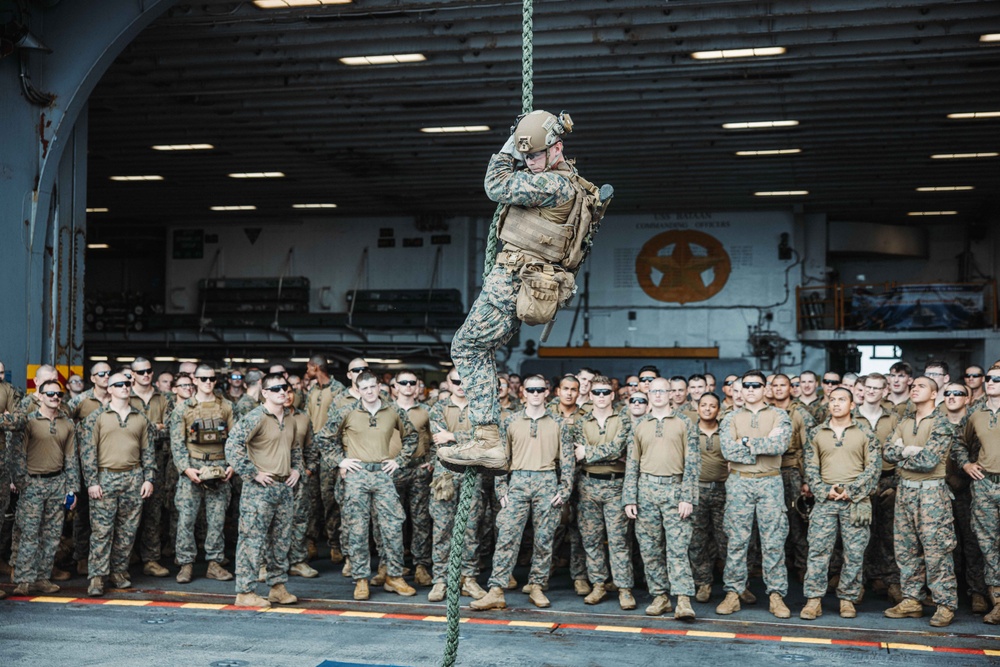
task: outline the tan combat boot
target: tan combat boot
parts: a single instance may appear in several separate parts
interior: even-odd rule
[[[368,580],[364,579],[358,579],[355,584],[355,589],[353,595],[353,599],[357,601],[368,600],[370,595]]]
[[[296,563],[290,566],[288,574],[294,576],[300,576],[304,578],[314,578],[318,576],[319,572],[305,562],[299,562],[301,563]]]
[[[697,586],[696,593],[695,600],[702,603],[708,602],[711,597],[712,588],[711,584],[705,584]]]
[[[81,560],[77,561],[76,567],[76,571],[78,575],[87,576],[89,572],[88,562],[85,558]]]
[[[315,543],[312,539],[308,539],[306,548],[307,554],[307,560],[315,559],[318,555],[318,551],[317,547]]]
[[[352,575],[352,567],[349,558],[344,558],[344,565],[341,572],[342,576],[350,578]]]
[[[629,589],[622,588],[618,590],[619,598],[619,605],[622,610],[634,610],[638,606],[630,588]]]
[[[939,605],[936,610],[929,623],[933,627],[946,627],[952,623],[955,615],[952,610],[944,606]]]
[[[102,597],[104,592],[103,585],[103,577],[99,576],[90,578],[87,594],[91,597]]]
[[[531,587],[534,584],[527,583],[522,587],[521,592],[526,595],[530,594]],[[549,585],[547,582],[541,586],[543,591],[543,592],[549,590]]]
[[[489,591],[485,597],[481,599],[472,601],[469,605],[471,609],[480,611],[484,610],[499,609],[506,609],[506,604],[503,589],[499,587],[491,587]]]
[[[433,582],[432,578],[426,567],[422,564],[418,564],[415,569],[414,576],[414,580],[416,584],[424,587],[431,586]]]
[[[439,602],[444,600],[446,595],[446,584],[439,582],[434,584],[428,595],[428,601],[433,602]]]
[[[330,550],[330,559],[334,564],[338,564],[344,561],[344,556],[339,546],[333,546]]]
[[[855,618],[857,614],[854,603],[848,600],[840,600],[840,617],[845,618]]]
[[[971,609],[974,614],[984,614],[988,609],[986,599],[981,593],[973,593],[971,596]]]
[[[591,587],[588,581],[584,579],[574,579],[574,590],[577,595],[582,597],[587,595],[591,593]]]
[[[677,605],[674,614],[675,620],[690,620],[695,618],[695,613],[692,607],[689,596],[679,595],[677,599]]]
[[[755,595],[748,589],[745,589],[739,596],[740,601],[745,604],[752,605],[756,603],[757,599]]]
[[[993,605],[991,610],[984,616],[984,623],[995,625],[1000,625],[1000,587],[995,586],[991,586],[990,589],[991,600],[989,602]]]
[[[506,449],[500,440],[499,427],[494,424],[476,426],[473,439],[466,443],[439,448],[437,454],[439,460],[445,467],[454,472],[463,472],[466,467],[478,467],[482,473],[497,475],[501,475],[506,473],[508,465]]]
[[[511,575],[508,580],[508,582],[506,586],[506,590],[514,590],[517,588],[518,584],[517,580]]]
[[[593,586],[591,591],[584,599],[585,604],[591,605],[595,605],[601,602],[606,596],[607,592],[603,583],[595,583]]]
[[[257,594],[256,592],[249,592],[247,593],[241,593],[237,594],[234,606],[244,607],[265,608],[270,608],[271,606],[270,602]]]
[[[741,610],[740,597],[734,592],[729,591],[723,600],[716,608],[715,613],[719,615],[729,615]]]
[[[531,590],[529,594],[529,599],[537,608],[547,608],[551,606],[549,599],[544,594],[540,585],[531,585]]]
[[[143,573],[148,576],[159,577],[164,577],[169,576],[169,570],[156,561],[148,561],[144,564]]]
[[[51,573],[50,581],[64,581],[69,580],[71,576],[70,572],[61,569],[53,565]]]
[[[182,584],[191,582],[193,575],[193,564],[185,564],[181,566],[179,573],[178,573],[175,578],[177,582]]]
[[[127,575],[122,573],[112,573],[109,578],[111,585],[116,588],[121,589],[130,588],[132,584]]]
[[[800,613],[800,618],[804,620],[814,620],[822,615],[821,598],[809,598],[805,606]]]
[[[45,594],[49,594],[57,592],[62,589],[57,585],[48,580],[39,580],[34,583],[33,588],[39,592]]]
[[[29,588],[30,588],[28,583],[21,583],[16,585],[12,593],[13,595],[18,596],[25,596],[29,595]]]
[[[297,603],[298,597],[288,592],[284,583],[280,583],[271,587],[267,600],[267,601],[285,605]]]
[[[895,619],[908,618],[919,618],[923,616],[923,608],[920,602],[912,598],[904,598],[900,603],[884,611],[884,616]]]
[[[222,567],[222,565],[214,561],[209,561],[205,578],[221,581],[228,581],[233,579],[234,575]]]
[[[370,582],[372,586],[381,586],[385,584],[387,577],[387,567],[384,563],[379,565],[376,575],[371,578]]]
[[[669,598],[667,595],[656,595],[652,602],[645,610],[645,614],[651,616],[658,616],[671,611],[673,608]]]
[[[776,617],[782,619],[787,619],[791,617],[791,613],[784,601],[780,593],[776,592],[772,592],[769,597],[769,611]]]
[[[483,590],[474,577],[470,576],[463,576],[461,579],[461,585],[460,594],[477,600],[486,597],[487,591]]]
[[[405,581],[402,577],[387,576],[383,587],[386,592],[394,592],[401,596],[408,597],[416,595],[416,590],[408,584]]]
[[[904,598],[901,590],[901,586],[897,583],[893,584],[889,584],[887,588],[887,598],[895,605],[901,604]]]

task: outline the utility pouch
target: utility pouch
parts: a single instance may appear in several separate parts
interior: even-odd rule
[[[438,501],[445,502],[451,501],[454,497],[454,492],[453,475],[449,471],[434,478],[430,486],[434,499]]]
[[[191,443],[201,445],[213,445],[224,444],[228,434],[226,420],[216,418],[196,419],[191,425],[192,436]]]
[[[543,325],[554,319],[557,309],[572,296],[576,288],[574,275],[557,265],[535,262],[524,264],[519,273],[522,284],[517,296],[516,305],[516,316],[527,325]]]

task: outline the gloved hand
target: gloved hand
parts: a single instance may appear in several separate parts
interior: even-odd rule
[[[889,499],[896,494],[896,488],[890,487],[882,491],[879,495],[879,497],[885,499]]]
[[[872,519],[872,507],[870,498],[866,497],[860,501],[852,503],[850,510],[850,521],[853,526],[857,527],[870,526]]]
[[[430,487],[434,499],[439,501],[446,502],[452,500],[455,494],[453,480],[453,474],[449,472],[445,472],[432,480]]]
[[[517,162],[524,162],[524,156],[515,149],[515,141],[513,133],[507,140],[501,149],[499,153],[512,155]]]

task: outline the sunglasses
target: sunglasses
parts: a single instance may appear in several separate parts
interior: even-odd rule
[[[138,375],[151,375],[153,372],[153,368],[148,368],[150,369],[133,369],[132,372]]]
[[[968,392],[957,390],[950,390],[944,392],[944,397],[953,397],[957,396],[960,397],[964,397],[968,396]]]
[[[277,393],[286,392],[290,386],[287,384],[280,384],[269,387],[262,388],[266,391]]]
[[[978,378],[983,377],[984,373],[967,373],[963,376],[966,378]]]
[[[743,382],[743,388],[748,389],[759,389],[764,387],[764,383],[758,382]]]
[[[596,396],[607,396],[613,393],[611,389],[591,389],[591,393]]]
[[[194,376],[195,380],[203,382],[216,382],[217,378],[214,376]]]
[[[414,380],[397,380],[396,384],[398,385],[407,386],[416,386],[418,381]]]
[[[75,384],[83,384],[83,381],[79,379],[73,379],[75,380],[71,380],[70,379],[69,384],[77,385]]]
[[[640,382],[650,382],[657,378],[655,377],[657,376],[648,376],[644,377],[640,377]]]
[[[724,381],[723,386],[732,386],[734,382],[733,380],[727,380],[729,381]]]
[[[193,389],[194,385],[190,383],[186,384],[181,384],[175,385],[175,389]]]
[[[800,387],[800,383],[792,383],[791,386],[796,388]]]
[[[1000,376],[994,375],[987,375],[985,381],[985,382],[990,383],[1000,383]]]
[[[524,391],[528,393],[539,394],[545,393],[548,390],[544,387],[524,387]]]
[[[105,371],[95,372],[93,375],[97,377],[105,377],[110,375],[112,371],[108,370],[110,371]]]
[[[118,388],[131,388],[133,382],[129,381],[118,381],[120,382],[111,383],[109,387]]]
[[[632,404],[637,404],[644,405],[648,404],[648,400],[641,398],[632,398],[634,399],[630,399],[629,403]]]
[[[50,397],[58,397],[60,398],[64,396],[64,392],[60,391],[47,391],[45,392],[40,392],[45,396]]]
[[[229,377],[233,380],[241,380],[245,377],[244,376],[240,374],[234,374]]]
[[[448,382],[451,384],[455,386],[459,386],[462,384],[462,380],[459,378],[448,378]]]
[[[652,395],[665,394],[669,392],[669,390],[665,389],[652,389],[647,392],[647,393]]]
[[[821,384],[831,385],[835,385],[840,384],[840,380],[835,380],[823,379]]]
[[[354,373],[359,373],[363,371],[369,370],[369,368],[367,367],[354,367],[356,368],[351,368],[350,367],[349,372]]]

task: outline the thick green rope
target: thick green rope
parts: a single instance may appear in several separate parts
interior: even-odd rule
[[[441,667],[452,667],[456,663],[459,642],[461,565],[464,552],[465,534],[472,503],[479,486],[479,477],[471,466],[464,471],[462,485],[454,519],[450,549],[447,584],[447,632],[446,646]],[[528,113],[533,110],[533,0],[524,0],[522,19],[522,113]],[[490,228],[486,247],[483,278],[484,283],[496,262],[499,218],[502,207],[497,206]]]

